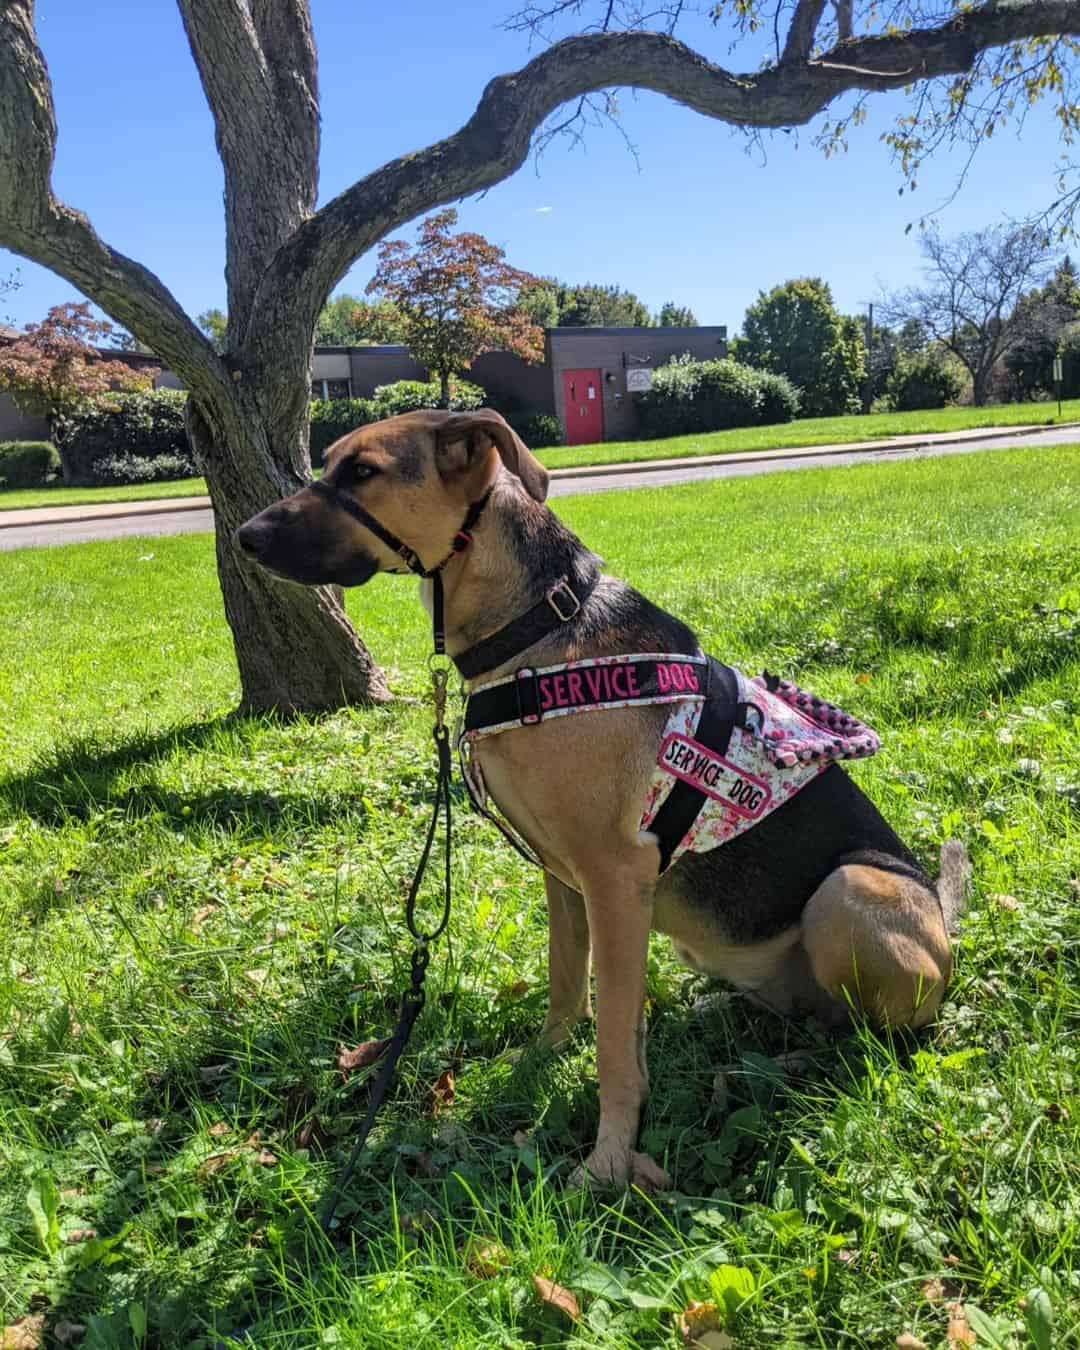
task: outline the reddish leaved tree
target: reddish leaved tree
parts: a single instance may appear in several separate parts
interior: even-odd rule
[[[415,247],[397,239],[380,245],[378,267],[366,290],[390,300],[400,316],[405,342],[414,358],[440,380],[442,407],[450,406],[450,379],[465,372],[482,353],[505,349],[532,363],[543,360],[544,332],[517,303],[522,289],[539,285],[539,279],[506,263],[504,251],[475,232],[449,233],[459,217],[455,208],[447,208],[423,220]]]
[[[88,303],[54,305],[43,322],[26,324],[22,336],[0,348],[0,387],[6,390],[20,411],[48,419],[52,437],[63,455],[64,422],[69,415],[94,403],[112,391],[145,388],[151,384],[157,368],[133,369],[128,363],[103,356],[95,344],[114,339],[113,325],[93,317]]]

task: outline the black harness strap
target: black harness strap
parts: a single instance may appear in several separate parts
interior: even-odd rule
[[[656,703],[703,697],[707,694],[709,666],[703,656],[656,655],[613,664],[591,663],[587,672],[582,662],[572,668],[573,681],[557,667],[551,670],[520,668],[513,677],[469,694],[463,724],[465,734],[539,723],[548,715],[594,710],[637,702]],[[677,673],[678,684],[673,683],[672,670]]]
[[[453,658],[455,666],[464,679],[475,678],[509,661],[546,636],[575,618],[597,586],[601,575],[599,566],[593,561],[587,574],[573,584],[566,575],[558,579],[532,607],[500,629]]]
[[[734,670],[710,658],[708,669],[708,687],[694,739],[722,756],[726,754],[734,727],[742,724],[743,707],[738,703],[738,684]],[[695,821],[707,798],[701,790],[680,778],[676,778],[671,790],[648,828],[657,837],[661,856],[661,874],[668,868],[675,850]]]

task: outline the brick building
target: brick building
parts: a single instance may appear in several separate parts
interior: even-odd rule
[[[544,362],[531,365],[507,352],[492,352],[478,358],[467,377],[487,391],[493,403],[505,409],[553,413],[559,418],[568,445],[634,438],[638,430],[632,392],[648,389],[652,371],[672,357],[688,351],[696,359],[712,359],[726,354],[726,326],[678,328],[555,328],[546,330]],[[325,398],[369,397],[377,387],[404,379],[426,379],[426,372],[401,345],[352,347],[316,347],[312,375],[312,397]],[[0,391],[0,440],[44,438],[48,433],[43,420],[22,417]],[[154,365],[154,358],[110,351],[109,357],[128,360],[134,365]],[[180,387],[178,379],[165,369],[154,381],[157,386]]]

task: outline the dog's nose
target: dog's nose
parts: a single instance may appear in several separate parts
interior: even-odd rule
[[[263,524],[257,520],[250,520],[237,529],[234,535],[235,542],[244,553],[250,557],[259,558],[265,549],[269,537],[269,533]]]

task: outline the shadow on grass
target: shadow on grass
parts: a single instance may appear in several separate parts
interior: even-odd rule
[[[344,1080],[324,1067],[351,1024],[329,1025],[311,1009],[345,1008],[350,982],[331,971],[306,983],[304,995],[285,1004],[260,1002],[263,1014],[249,1019],[192,1008],[190,1035],[148,1073],[122,1116],[148,1123],[139,1148],[123,1147],[97,1172],[110,1180],[95,1196],[94,1225],[105,1235],[133,1231],[132,1241],[190,1251],[191,1274],[172,1271],[114,1283],[109,1271],[95,1267],[60,1279],[52,1305],[91,1327],[88,1346],[133,1346],[125,1299],[135,1287],[150,1316],[150,1345],[214,1345],[213,1334],[254,1345],[298,1329],[299,1307],[329,1306],[347,1278],[376,1274],[399,1257],[398,1244],[420,1242],[431,1215],[459,1247],[482,1211],[504,1217],[543,1175],[567,1178],[592,1145],[599,1114],[594,1076],[578,1062],[592,1035],[584,1028],[565,1057],[529,1048],[542,1022],[542,992],[498,1013],[481,993],[447,993],[430,1001],[387,1099],[377,1132],[339,1206],[339,1226],[327,1240],[314,1220],[334,1185],[364,1113],[376,1066]],[[782,1117],[793,1093],[845,1093],[865,1071],[865,1047],[722,996],[702,1007],[680,995],[655,1012],[649,1054],[653,1091],[643,1119],[642,1145],[673,1171],[680,1200],[660,1216],[640,1203],[633,1222],[665,1229],[698,1201],[738,1207],[741,1179],[755,1172],[755,1199],[764,1199],[790,1129]],[[50,1119],[55,1149],[86,1124],[85,1111],[71,1097]],[[360,1024],[386,1035],[397,1011],[386,998],[369,996]],[[447,1070],[458,1076],[458,1102],[441,1109],[431,1087]],[[286,1289],[298,1280],[304,1298],[291,1305]],[[219,1136],[207,1132],[210,1120],[231,1123]],[[270,1149],[275,1162],[259,1165],[259,1147]],[[724,1072],[724,1098],[717,1094],[717,1069]],[[577,1211],[571,1205],[560,1220],[572,1225]],[[530,1131],[528,1143],[514,1140],[515,1131]]]
[[[138,733],[117,745],[105,747],[95,740],[75,740],[53,758],[42,760],[20,775],[0,780],[0,809],[28,815],[43,825],[56,828],[70,821],[85,821],[107,808],[133,818],[160,816],[166,824],[187,828],[198,824],[265,829],[287,823],[310,827],[332,823],[363,795],[358,784],[355,794],[335,790],[333,794],[264,790],[224,785],[205,791],[178,791],[153,781],[118,787],[119,782],[132,770],[151,769],[173,758],[265,729],[284,728],[288,723],[267,716],[251,717],[235,714],[172,728],[160,734]],[[409,806],[427,802],[431,791],[424,775],[399,783],[398,799]],[[350,829],[361,830],[359,817],[350,820]],[[463,803],[464,789],[454,788]],[[229,749],[238,754],[235,742]]]

